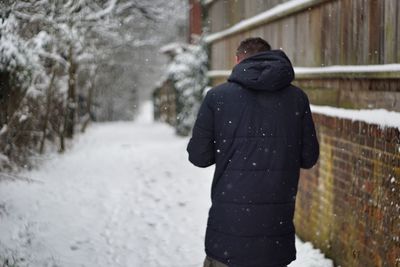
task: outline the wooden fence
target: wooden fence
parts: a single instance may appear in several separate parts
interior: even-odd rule
[[[254,23],[241,30],[210,42],[210,62],[211,70],[222,70],[227,71],[235,65],[234,57],[236,48],[242,39],[252,36],[261,36],[270,42],[273,48],[281,48],[287,53],[295,66],[306,67],[322,67],[334,65],[386,65],[400,62],[400,3],[396,0],[322,0],[310,1],[308,6],[303,6],[304,9],[293,9],[294,13],[283,12],[283,17],[275,15],[264,24]],[[312,91],[311,96],[312,103],[323,104],[335,102],[335,106],[365,108],[387,108],[393,110],[400,111],[397,104],[400,94],[398,87],[398,82],[392,80],[400,78],[400,71],[390,72],[357,72],[351,73],[342,73],[338,79],[337,75],[330,77],[329,73],[323,77],[314,75],[303,75],[295,81],[307,91]],[[331,92],[332,87],[338,80],[346,82],[340,83],[340,89],[344,92],[362,91],[363,98],[376,99],[376,103],[372,101],[362,101],[353,105],[348,104],[331,100],[325,101],[313,96]],[[213,1],[208,7],[208,13],[214,16],[221,7],[228,8],[229,12],[221,13],[220,18],[215,21],[210,19],[212,25],[216,24],[215,28],[220,29],[225,21],[233,16],[228,14],[237,12],[236,7],[231,1]],[[225,75],[213,75],[213,84],[224,82],[229,71]],[[383,95],[385,99],[394,98],[388,102],[376,98],[376,91]],[[268,4],[273,7],[272,1],[256,1],[260,7]],[[252,0],[241,4],[250,10]],[[236,25],[228,24],[224,29],[234,28]],[[361,82],[364,86],[351,87]],[[351,83],[349,79],[360,81]],[[266,10],[259,9],[259,14]]]
[[[295,66],[303,66],[316,67],[334,65],[355,65],[386,64],[400,62],[400,3],[396,0],[327,0],[323,1],[308,1],[317,3],[303,10],[294,12],[276,20],[269,21],[265,24],[250,26],[243,30],[216,40],[210,44],[211,52],[211,69],[230,69],[234,64],[233,56],[236,48],[242,39],[251,36],[261,36],[268,40],[274,48],[282,48],[292,60]],[[238,18],[230,14],[247,14],[237,9],[236,1],[220,1],[212,1],[209,7],[209,11],[212,30],[229,28]],[[251,9],[253,1],[237,1],[245,6],[244,10]],[[277,1],[254,1],[269,6]],[[259,12],[266,11],[260,7]],[[219,9],[226,8],[224,12]]]

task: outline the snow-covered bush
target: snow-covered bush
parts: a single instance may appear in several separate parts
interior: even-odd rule
[[[196,118],[197,112],[203,96],[203,92],[208,83],[207,70],[208,72],[208,59],[205,44],[200,41],[199,45],[188,45],[178,53],[168,67],[168,77],[173,81],[177,94],[177,119],[176,130],[178,135],[188,135],[193,125]]]
[[[34,48],[24,39],[18,34],[20,26],[13,14],[1,12],[0,15],[0,169],[9,168],[19,155],[16,153],[17,147],[30,150],[30,146],[26,146],[30,139],[22,138],[22,135],[17,135],[15,131],[18,129],[22,134],[24,129],[30,128],[31,120],[30,111],[23,103],[27,92],[31,86],[36,73],[40,71],[37,69],[38,63],[38,58]]]
[[[33,67],[32,59],[34,58],[32,51],[28,47],[27,43],[16,34],[18,27],[18,23],[12,15],[7,18],[0,17],[0,72],[2,76],[8,75],[9,88],[14,89],[24,89],[28,87],[31,81],[31,74]]]

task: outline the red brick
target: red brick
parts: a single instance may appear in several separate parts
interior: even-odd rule
[[[317,246],[321,248],[327,255],[334,255],[335,259],[341,259],[342,266],[394,266],[393,256],[400,244],[392,241],[392,236],[400,236],[400,220],[398,216],[400,209],[390,203],[396,203],[400,205],[400,158],[398,129],[389,128],[380,129],[375,125],[371,125],[361,122],[357,124],[348,120],[336,118],[335,122],[330,119],[325,119],[320,114],[317,126],[318,135],[326,137],[321,142],[321,155],[324,161],[320,161],[317,167],[308,171],[303,171],[300,181],[298,203],[302,207],[296,215],[296,223],[303,227],[298,228],[300,236],[306,236],[313,239]],[[329,175],[333,175],[332,184],[328,183],[326,188],[327,192],[323,192],[318,185],[318,175]],[[331,218],[329,212],[333,206],[334,215],[334,222],[323,223],[324,218]],[[323,240],[314,234],[318,231],[322,233],[329,231],[329,236]],[[324,122],[331,125],[336,123],[336,131],[331,131],[329,127],[325,127]],[[325,147],[329,147],[333,157],[327,156]],[[396,177],[395,182],[391,183],[391,177]],[[332,247],[327,248],[327,239]],[[353,256],[353,246],[355,251]]]

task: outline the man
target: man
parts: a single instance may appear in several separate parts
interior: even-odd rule
[[[300,88],[290,85],[295,75],[290,61],[282,50],[270,50],[269,44],[261,38],[250,38],[241,42],[237,50],[237,62],[227,82],[208,91],[200,108],[187,149],[190,162],[199,167],[206,167],[216,163],[211,192],[212,205],[209,211],[205,242],[206,259],[203,266],[256,267],[284,267],[296,258],[295,240],[295,231],[293,220],[300,168],[311,168],[317,161],[319,154],[319,147],[307,96]]]

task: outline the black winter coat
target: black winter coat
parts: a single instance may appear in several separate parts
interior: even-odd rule
[[[209,211],[205,242],[205,250],[207,255],[232,267],[259,267],[287,265],[296,258],[295,239],[295,231],[293,220],[300,168],[311,168],[317,161],[319,154],[319,147],[307,96],[301,89],[291,85],[294,75],[292,65],[286,55],[278,49],[253,55],[235,66],[227,82],[208,91],[200,108],[187,149],[190,162],[199,167],[206,167],[216,163],[211,192],[212,205]]]

